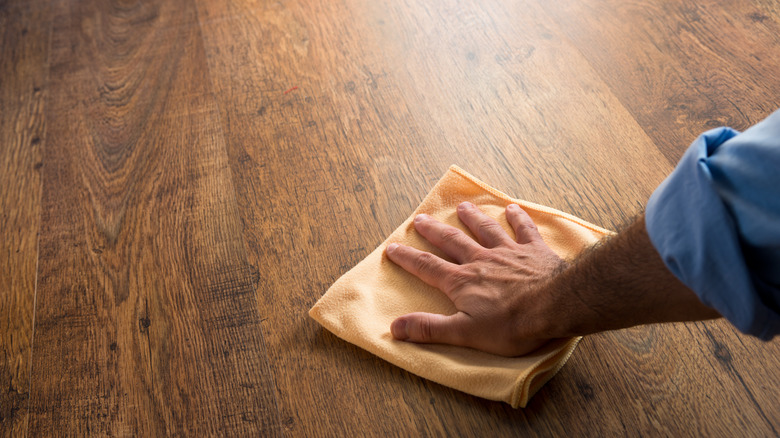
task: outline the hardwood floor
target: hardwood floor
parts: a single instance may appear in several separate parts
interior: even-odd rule
[[[521,410],[469,396],[416,377],[324,332],[306,313],[329,285],[364,257],[408,215],[453,162],[511,195],[558,208],[613,229],[636,214],[698,133],[724,123],[743,130],[780,106],[780,8],[771,0],[690,3],[683,0],[624,2],[611,0],[435,1],[86,0],[0,0],[0,431],[3,435],[436,436],[777,436],[780,432],[780,342],[765,343],[738,333],[725,321],[641,327],[586,337],[566,366]]]
[[[777,48],[780,41],[780,25],[777,20],[777,2],[671,1],[651,1],[629,2],[613,0],[567,0],[559,2],[540,2],[569,39],[594,67],[620,101],[642,126],[657,146],[674,165],[685,150],[680,147],[703,131],[724,125],[743,130],[756,123],[777,108],[780,85],[780,59]],[[593,26],[591,22],[580,17],[598,17],[599,26]]]
[[[11,4],[0,3],[0,102],[0,389],[0,430],[5,435],[21,436],[25,433],[28,417],[31,347],[32,343],[38,250],[39,221],[41,213],[41,179],[43,147],[46,136],[44,112],[47,91],[49,38],[51,23],[50,6],[43,3],[15,2]]]

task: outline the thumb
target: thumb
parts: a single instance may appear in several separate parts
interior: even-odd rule
[[[452,315],[444,315],[418,312],[402,316],[393,321],[391,325],[391,331],[395,339],[419,343],[437,343],[455,345],[463,345],[464,341],[462,334],[466,332],[465,326],[468,322],[468,316],[462,312]]]

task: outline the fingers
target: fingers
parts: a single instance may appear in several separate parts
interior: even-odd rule
[[[525,244],[535,240],[541,240],[541,237],[536,226],[528,214],[516,204],[509,204],[506,209],[506,214],[507,220],[510,225],[515,230],[517,243]]]
[[[482,212],[474,205],[468,202],[463,202],[457,207],[457,212],[460,219],[472,232],[477,238],[482,246],[489,248],[493,248],[510,241],[511,243],[511,238],[503,228],[492,218]]]
[[[405,270],[419,278],[426,283],[447,293],[449,289],[446,286],[446,281],[453,277],[457,266],[433,254],[411,247],[395,243],[391,243],[386,249],[386,254],[390,260],[400,266]]]
[[[465,346],[464,334],[468,333],[467,326],[469,322],[468,316],[460,312],[450,316],[444,315],[418,312],[398,317],[391,325],[391,331],[395,339],[419,343],[435,343]]]
[[[479,244],[459,229],[442,223],[425,214],[421,214],[415,217],[414,224],[416,230],[425,238],[435,246],[443,251],[458,263],[462,263],[469,259],[469,255],[479,248]]]

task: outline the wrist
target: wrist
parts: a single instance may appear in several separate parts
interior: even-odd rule
[[[611,316],[603,314],[607,309],[600,309],[588,294],[586,275],[579,259],[570,263],[566,263],[550,276],[540,289],[538,297],[540,313],[538,319],[540,323],[538,330],[548,338],[563,338],[590,334],[610,329]],[[586,289],[579,287],[583,285]]]
[[[566,279],[572,266],[563,260],[560,265],[544,280],[539,283],[531,292],[533,307],[521,313],[521,317],[525,321],[524,336],[543,339],[550,339],[579,336],[581,321],[576,308],[567,297],[566,288]]]

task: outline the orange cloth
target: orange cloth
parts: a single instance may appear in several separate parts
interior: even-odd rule
[[[471,235],[457,217],[456,206],[463,201],[470,201],[496,220],[514,237],[514,232],[505,219],[505,206],[516,202],[531,216],[546,243],[562,258],[569,259],[611,232],[572,216],[550,208],[514,199],[488,186],[456,166],[452,166],[426,197],[414,213],[377,248],[356,266],[337,280],[309,312],[310,316],[336,335],[406,370],[425,378],[479,397],[506,402],[515,407],[525,407],[530,397],[561,368],[572,353],[581,338],[560,339],[552,341],[533,352],[521,357],[507,358],[468,348],[444,345],[417,344],[394,340],[390,331],[391,321],[402,315],[418,311],[453,315],[456,311],[450,300],[441,292],[427,285],[388,260],[383,251],[389,243],[396,242],[444,255],[415,231],[412,221],[417,214],[425,213],[442,222],[458,227]]]

